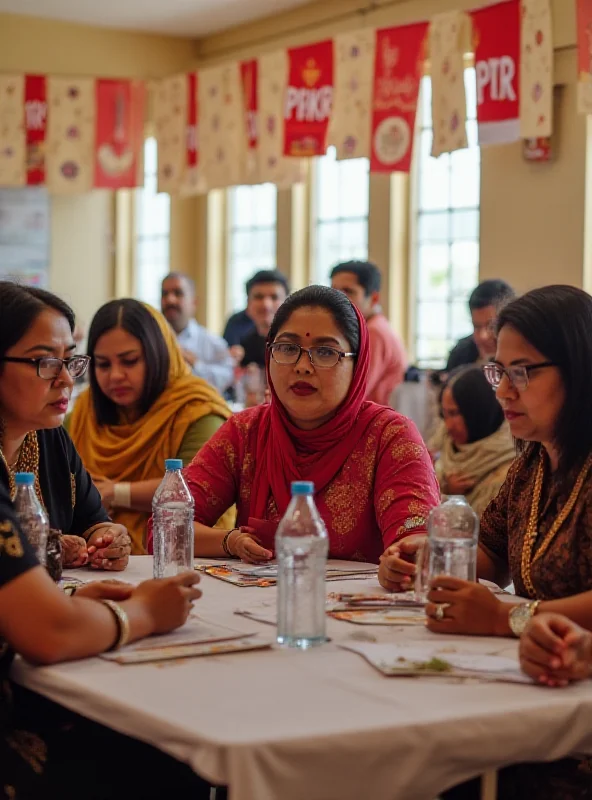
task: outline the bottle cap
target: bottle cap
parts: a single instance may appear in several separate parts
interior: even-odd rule
[[[180,459],[165,459],[165,470],[169,471],[174,470],[181,470],[183,467],[183,461]]]
[[[298,482],[292,482],[291,486],[292,496],[310,495],[314,495],[314,483],[306,481],[300,481]]]
[[[21,472],[15,474],[15,481],[16,485],[23,485],[28,486],[34,484],[35,477],[34,473],[27,473]]]

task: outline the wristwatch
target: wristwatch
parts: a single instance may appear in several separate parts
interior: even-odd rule
[[[514,606],[510,609],[508,620],[509,626],[512,632],[516,637],[520,637],[526,628],[530,620],[536,613],[541,601],[534,601]]]

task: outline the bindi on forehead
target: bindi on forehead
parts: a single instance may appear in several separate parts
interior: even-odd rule
[[[306,338],[310,338],[310,333],[308,332],[304,335],[306,335]]]

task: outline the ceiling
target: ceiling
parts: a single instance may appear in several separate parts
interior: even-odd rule
[[[198,38],[214,32],[229,28],[306,4],[309,0],[101,0],[94,2],[87,0],[0,0],[0,13],[12,13],[92,25]]]

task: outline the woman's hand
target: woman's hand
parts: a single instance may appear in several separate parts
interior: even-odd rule
[[[475,479],[461,474],[450,474],[445,477],[444,484],[446,488],[446,494],[453,495],[463,495],[471,490],[475,487],[476,483]]]
[[[81,567],[87,564],[90,555],[95,552],[93,547],[91,553],[89,552],[86,541],[83,537],[72,535],[61,535],[60,539],[62,548],[62,566],[65,568],[76,568]]]
[[[201,597],[201,591],[194,587],[200,580],[199,575],[193,571],[180,574],[171,578],[147,581],[140,584],[133,590],[130,602],[141,605],[144,613],[147,617],[150,632],[159,634],[166,633],[179,627],[185,623],[195,600]]]
[[[392,592],[408,591],[412,586],[416,570],[415,562],[417,553],[426,538],[425,534],[408,536],[401,541],[389,547],[380,558],[378,578],[382,587]]]
[[[520,640],[520,663],[522,670],[534,680],[550,687],[565,686],[570,682],[588,678],[592,671],[592,635],[564,616],[550,613],[542,613],[532,618]]]
[[[124,526],[111,523],[106,523],[97,528],[87,541],[89,552],[91,547],[95,548],[89,559],[89,564],[92,568],[116,571],[124,570],[127,566],[131,549],[131,540],[129,534]]]
[[[499,601],[489,589],[479,584],[447,576],[437,576],[432,582],[426,606],[427,626],[430,631],[439,633],[496,636],[511,636],[508,619],[511,604]],[[438,606],[442,609],[443,617],[438,619]]]
[[[75,596],[95,600],[108,599],[119,602],[129,599],[133,591],[133,586],[117,580],[107,580],[103,581],[94,581],[79,588],[75,591]]]
[[[110,511],[113,506],[115,487],[115,482],[111,481],[105,477],[101,476],[92,476],[93,483],[101,495],[102,504],[107,511]]]
[[[231,534],[227,543],[228,548],[233,555],[245,562],[254,564],[263,563],[270,560],[273,556],[273,552],[262,547],[260,540],[254,534],[254,529],[244,526]]]

